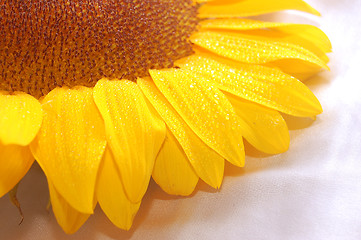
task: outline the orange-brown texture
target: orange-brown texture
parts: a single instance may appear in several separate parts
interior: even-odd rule
[[[172,67],[175,60],[193,53],[188,38],[195,30],[197,23],[197,6],[190,0],[70,0],[0,0],[0,89],[8,92],[23,91],[38,98],[46,94],[56,87],[65,86],[72,87],[78,85],[92,87],[102,77],[134,80],[138,77],[148,76],[148,70]]]

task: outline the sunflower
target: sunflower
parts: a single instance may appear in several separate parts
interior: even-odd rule
[[[321,30],[311,25],[265,22],[244,18],[261,14],[290,9],[302,11],[318,15],[317,11],[301,0],[197,0],[126,0],[86,0],[31,0],[25,1],[1,0],[0,37],[0,197],[7,194],[23,177],[36,159],[47,177],[52,208],[58,222],[65,232],[74,233],[87,220],[98,203],[109,219],[120,228],[129,230],[151,178],[168,194],[187,196],[193,192],[199,179],[218,190],[222,183],[225,160],[242,168],[245,160],[243,138],[263,153],[276,154],[287,151],[290,139],[287,126],[281,113],[301,117],[314,117],[322,112],[320,102],[301,81],[323,68],[328,69],[326,53],[332,50],[328,39]]]

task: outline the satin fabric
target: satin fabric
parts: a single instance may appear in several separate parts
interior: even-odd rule
[[[296,16],[285,13],[264,15],[261,19],[303,22],[315,24],[325,31],[333,45],[333,52],[330,56],[330,72],[323,72],[311,78],[306,83],[319,99],[325,111],[314,121],[309,119],[287,118],[287,122],[290,128],[291,142],[289,151],[283,154],[271,156],[261,154],[247,146],[246,166],[242,168],[226,165],[225,177],[221,190],[214,190],[202,183],[198,184],[195,193],[186,198],[170,196],[165,193],[152,181],[133,225],[130,231],[119,230],[110,222],[97,206],[95,213],[75,235],[66,235],[58,225],[52,213],[45,210],[48,200],[47,184],[39,166],[35,164],[20,185],[18,195],[25,218],[22,224],[18,225],[21,219],[16,209],[9,201],[7,195],[0,199],[0,239],[279,239],[356,239],[361,239],[361,96],[361,81],[359,72],[361,59],[361,33],[358,29],[361,24],[359,13],[361,6],[360,0],[314,0],[308,2],[322,13],[322,18],[297,13]]]

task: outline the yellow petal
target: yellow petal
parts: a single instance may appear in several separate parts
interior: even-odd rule
[[[14,144],[24,146],[29,145],[39,130],[42,120],[42,111],[41,106],[38,100],[31,96],[26,94],[21,93],[14,95],[8,95],[0,93],[0,142],[6,145],[9,144]]]
[[[312,52],[325,63],[330,61],[325,53],[331,52],[332,46],[330,41],[325,33],[324,33],[318,28],[314,26],[305,24],[298,24],[267,22],[259,21],[248,19],[231,19],[213,19],[202,21],[201,24],[202,29],[207,29],[221,31],[228,31],[232,30],[241,32],[249,38],[257,40],[262,40],[266,39],[270,40],[286,42],[301,46]],[[301,80],[306,79],[320,71],[320,66],[303,61],[299,61],[294,59],[282,59],[266,64],[271,66],[280,68],[283,71]]]
[[[165,124],[160,118],[153,113],[153,109],[149,108],[143,95],[136,83],[127,80],[117,81],[109,81],[105,79],[98,81],[94,89],[94,99],[99,110],[104,120],[105,124],[107,140],[114,157],[117,166],[121,176],[125,191],[130,201],[134,203],[140,202],[147,189],[153,168],[156,156],[165,138]]]
[[[194,2],[201,3],[210,2],[215,0],[194,0]]]
[[[129,201],[125,194],[123,186],[121,181],[120,174],[115,163],[114,158],[108,147],[107,147],[105,151],[103,160],[100,166],[98,180],[97,189],[96,193],[98,201],[102,209],[107,216],[112,222],[115,225],[120,228],[125,230],[129,230],[133,222],[133,220],[140,206],[140,202],[138,203],[133,203]]]
[[[154,83],[151,79],[138,79],[138,84],[147,98],[153,105],[163,119],[174,136],[183,149],[195,171],[201,179],[214,188],[219,188],[222,182],[224,169],[224,159],[208,146],[194,133],[161,93],[156,87]]]
[[[49,191],[52,207],[52,209],[58,223],[67,234],[71,234],[76,232],[85,222],[88,218],[89,218],[90,214],[86,214],[79,212],[70,206],[64,199],[57,191],[54,187],[52,183],[48,180]]]
[[[308,79],[318,73],[321,69],[319,66],[305,62],[302,62],[290,59],[284,59],[263,65],[265,66],[279,69],[283,72],[296,78],[301,81]]]
[[[258,65],[252,65],[240,64],[225,60],[213,55],[207,55],[199,53],[198,55],[194,55],[177,62],[176,64],[182,68],[197,72],[209,79],[220,89],[228,92],[248,100],[291,115],[303,117],[307,117],[314,116],[322,112],[322,108],[316,97],[313,94],[305,85],[296,79],[276,69],[271,68]]]
[[[249,142],[260,151],[271,154],[276,154],[284,152],[288,150],[290,139],[288,129],[286,123],[280,114],[276,111],[242,99],[230,94],[226,94],[227,98],[229,99],[237,114],[244,122],[242,130],[246,139]]]
[[[267,42],[276,42],[286,44],[293,44],[294,46],[298,46],[308,51],[312,52],[319,60],[315,59],[312,61],[308,61],[302,58],[301,60],[308,62],[314,63],[320,67],[324,66],[315,62],[319,61],[323,61],[321,62],[326,63],[330,60],[325,53],[330,52],[331,49],[319,42],[320,37],[319,35],[313,36],[307,36],[307,29],[303,27],[289,26],[288,27],[284,26],[282,32],[282,28],[274,29],[258,29],[241,33],[236,36],[241,36],[251,40]],[[298,59],[296,58],[284,58],[285,60],[290,59]],[[296,34],[292,33],[293,30],[294,31],[300,34]],[[315,26],[312,30],[317,29]],[[303,26],[309,26],[308,24]]]
[[[25,175],[30,168],[34,160],[34,159],[29,149],[29,147],[25,147],[16,145],[4,145],[0,143],[0,198],[4,195],[14,187]]]
[[[259,21],[250,19],[240,18],[222,18],[218,19],[210,19],[204,20],[200,22],[200,27],[203,29],[211,29],[216,30],[214,29],[223,30],[242,30],[261,29],[278,27],[282,26],[289,25],[289,23],[269,22]]]
[[[156,85],[161,92],[193,131],[209,146],[234,165],[239,166],[244,166],[244,151],[241,131],[238,120],[232,106],[224,95],[211,83],[204,78],[193,74],[191,71],[178,69],[170,69],[166,70],[150,70],[150,74]]]
[[[323,31],[316,27],[311,25],[303,24],[287,24],[279,27],[275,27],[273,33],[274,33],[274,37],[278,37],[279,39],[283,39],[284,42],[288,41],[302,46],[308,49],[317,53],[311,45],[311,44],[325,53],[331,52],[332,48],[331,42],[327,36]]]
[[[50,181],[53,183],[55,188],[64,199],[76,210],[85,213],[93,213],[93,208],[94,192],[97,173],[100,162],[106,145],[104,124],[93,100],[92,89],[86,88],[72,89],[59,88],[53,90],[46,96],[42,102],[44,117],[42,127],[37,137],[31,145],[32,152]]]
[[[330,52],[332,47],[330,41],[325,33],[317,27],[306,24],[292,24],[288,23],[266,22],[247,19],[213,19],[200,22],[202,29],[219,30],[239,30],[239,33],[247,34],[248,36],[258,40],[271,39],[279,41],[287,42],[299,45],[311,51],[323,60],[327,62],[328,58],[324,53]]]
[[[213,18],[236,17],[240,17],[253,16],[273,12],[291,9],[311,13],[317,15],[321,15],[316,10],[302,0],[262,0],[216,0],[211,2],[200,7],[199,12],[199,17],[204,18]]]
[[[169,194],[176,195],[187,196],[191,194],[194,190],[197,184],[199,177],[194,171],[189,161],[182,148],[172,133],[168,129],[165,141],[157,157],[154,167],[152,176],[155,181],[163,190]]]
[[[253,39],[243,34],[227,32],[227,33],[214,32],[210,31],[201,31],[192,35],[190,39],[193,43],[201,47],[221,56],[245,63],[262,64],[272,62],[283,59],[293,59],[310,63],[326,69],[328,69],[326,63],[310,51],[300,46],[291,43],[273,40],[269,40],[263,39],[259,40]]]

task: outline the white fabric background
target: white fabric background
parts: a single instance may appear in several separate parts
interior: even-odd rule
[[[316,239],[342,239],[357,240],[361,239],[361,86],[360,70],[361,66],[361,33],[358,29],[361,24],[361,0],[309,0],[311,4],[323,14],[322,18],[311,18],[306,21],[315,23],[328,34],[333,44],[334,53],[330,54],[332,72],[324,72],[310,79],[307,83],[323,105],[324,113],[314,122],[307,120],[294,120],[291,124],[291,144],[288,152],[280,155],[260,157],[255,153],[249,150],[245,168],[239,169],[228,165],[222,189],[216,191],[203,184],[199,184],[194,194],[186,199],[170,196],[162,192],[156,184],[152,183],[145,197],[132,229],[128,232],[117,229],[107,219],[98,207],[96,212],[76,234],[69,236],[63,233],[52,214],[45,210],[48,199],[47,185],[39,167],[35,165],[20,186],[18,196],[21,202],[25,218],[23,223],[18,226],[20,218],[16,208],[9,203],[7,195],[0,199],[0,239],[195,239]],[[287,17],[286,13],[275,17]]]

